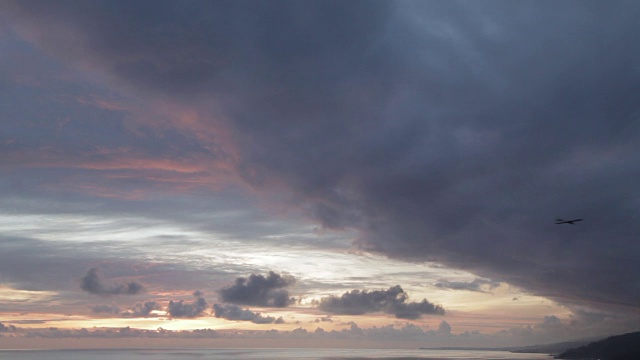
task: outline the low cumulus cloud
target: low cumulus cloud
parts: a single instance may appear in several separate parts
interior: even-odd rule
[[[470,282],[456,281],[440,280],[435,286],[443,289],[456,290],[463,290],[479,292],[486,292],[500,286],[500,282],[498,282],[486,279],[477,278]]]
[[[102,338],[110,338],[114,339],[129,338],[216,338],[220,336],[219,333],[211,329],[181,330],[174,331],[161,328],[154,330],[136,329],[128,326],[123,328],[91,329],[84,328],[76,329],[61,329],[53,327],[42,329],[19,329],[22,336],[30,338]]]
[[[568,341],[588,337],[599,337],[612,334],[610,321],[622,321],[636,327],[638,318],[615,318],[607,316],[596,324],[577,324],[571,319],[563,320],[553,316],[546,316],[536,324],[517,327],[491,333],[484,333],[476,331],[456,332],[447,321],[441,321],[437,329],[426,327],[420,327],[410,323],[364,328],[353,322],[345,323],[347,327],[341,330],[336,329],[328,330],[319,327],[312,331],[300,328],[289,331],[265,330],[229,331],[217,331],[209,329],[174,331],[161,328],[154,330],[137,329],[128,327],[118,328],[98,328],[60,329],[55,327],[31,329],[17,327],[0,323],[0,337],[4,333],[11,333],[5,336],[36,338],[200,338],[255,339],[319,339],[385,341],[399,340],[404,341],[414,341],[419,347],[427,343],[439,346],[472,346],[476,347],[499,346],[513,346],[513,344],[535,344]]]
[[[314,323],[327,322],[333,322],[333,319],[329,316],[325,316],[323,317],[317,318],[313,321]]]
[[[438,332],[443,333],[450,334],[452,329],[450,324],[447,322],[443,320],[439,325],[438,330]]]
[[[170,301],[168,307],[168,314],[173,318],[192,318],[201,316],[206,309],[208,304],[207,303],[203,296],[203,293],[199,291],[195,291],[193,295],[196,299],[191,303],[186,303],[182,300],[178,301]]]
[[[91,294],[107,296],[112,295],[133,295],[138,294],[144,291],[144,286],[136,282],[132,282],[117,284],[108,284],[103,280],[97,267],[93,267],[88,270],[86,275],[81,279],[81,283],[80,285],[81,289]]]
[[[243,309],[237,305],[229,304],[215,304],[213,306],[215,317],[229,320],[244,321],[250,321],[257,324],[268,324],[275,323],[279,324],[284,322],[283,317],[276,318],[269,316],[263,316],[259,313],[254,312],[248,309]]]
[[[147,317],[155,310],[163,310],[160,304],[154,301],[147,301],[143,303],[138,303],[127,311],[122,313],[122,316],[129,317]],[[206,307],[206,301],[205,304]]]
[[[295,301],[294,299],[289,296],[289,292],[285,288],[295,283],[295,277],[287,275],[280,275],[270,271],[267,277],[261,275],[251,274],[248,279],[241,277],[236,279],[235,284],[221,289],[219,292],[224,302],[245,305],[249,305],[275,307],[285,307]]]
[[[13,325],[5,325],[2,323],[0,323],[0,333],[5,332],[12,332],[16,330],[16,327]]]
[[[446,312],[442,306],[431,303],[425,299],[420,302],[408,302],[408,294],[398,285],[385,290],[368,291],[366,290],[353,290],[349,292],[345,292],[342,296],[330,296],[322,298],[317,305],[321,310],[335,314],[354,315],[358,315],[375,312],[382,312],[395,315],[396,318],[409,319],[416,319],[425,314],[443,315]]]
[[[138,303],[129,309],[122,311],[121,307],[110,305],[99,305],[91,306],[90,308],[94,313],[99,314],[110,314],[117,315],[128,318],[147,317],[155,310],[162,310],[162,306],[158,303],[154,301],[147,301],[143,303]]]

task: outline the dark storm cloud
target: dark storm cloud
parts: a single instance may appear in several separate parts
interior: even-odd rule
[[[213,308],[215,317],[219,318],[223,318],[229,320],[245,321],[249,321],[258,324],[284,323],[283,317],[276,318],[268,316],[263,316],[259,313],[254,312],[248,309],[243,309],[237,305],[229,304],[214,304]]]
[[[138,294],[144,291],[144,286],[136,282],[132,282],[117,284],[106,284],[102,278],[97,267],[93,267],[88,270],[86,275],[81,280],[80,286],[82,290],[95,295],[133,295]]]
[[[128,79],[144,88],[151,85],[161,91],[171,91],[174,96],[185,96],[194,91],[218,91],[233,92],[253,90],[245,87],[279,79],[295,82],[286,86],[304,84],[282,72],[289,67],[326,66],[338,55],[353,56],[367,48],[377,35],[383,35],[382,26],[389,8],[383,1],[361,1],[343,4],[336,1],[301,3],[278,1],[268,4],[258,1],[209,3],[205,1],[195,2],[186,7],[170,1],[144,1],[133,4],[122,1],[81,4],[63,1],[58,7],[43,1],[25,3],[8,1],[5,5],[8,17],[14,16],[28,22],[47,18],[51,27],[79,31],[78,35],[71,38],[65,35],[49,33],[42,28],[32,28],[34,38],[49,43],[48,49],[67,59],[95,61],[124,79]],[[67,46],[64,52],[55,50],[59,45],[74,43],[81,47]],[[317,74],[309,73],[307,80],[318,80]],[[132,22],[121,18],[123,13],[127,13]],[[246,79],[247,83],[238,82],[240,76]],[[130,37],[137,33],[143,36]],[[279,70],[273,74],[268,70]],[[379,28],[374,34],[370,31]]]
[[[168,307],[168,314],[173,318],[192,318],[201,316],[206,309],[208,304],[204,298],[202,292],[198,291],[194,291],[193,295],[195,299],[192,303],[186,303],[182,300],[178,301],[170,301]]]
[[[373,291],[361,290],[353,290],[345,293],[339,297],[335,296],[324,297],[319,301],[318,306],[321,310],[335,314],[358,315],[375,312],[383,312],[394,315],[398,318],[409,319],[416,319],[425,314],[430,314],[443,315],[446,311],[439,305],[435,305],[424,299],[420,302],[408,302],[408,294],[399,286],[395,286],[383,291],[377,290]]]
[[[194,104],[197,98],[211,100],[225,115],[238,148],[238,172],[253,185],[287,184],[295,202],[331,228],[353,227],[361,231],[360,247],[402,258],[434,260],[568,303],[637,308],[640,303],[640,241],[640,209],[636,180],[640,177],[639,64],[640,60],[640,4],[633,2],[562,1],[486,2],[216,2],[41,2],[7,2],[7,17],[27,36],[60,59],[93,65],[133,88]],[[584,217],[586,221],[574,226],[555,226],[553,218]]]
[[[477,278],[470,282],[452,281],[442,280],[435,284],[435,286],[440,288],[454,290],[463,290],[481,292],[485,292],[501,285],[499,284],[501,283],[486,279]]]
[[[267,276],[252,274],[247,278],[237,278],[234,284],[224,288],[219,291],[223,301],[236,304],[277,307],[285,307],[296,300],[289,296],[288,292],[285,288],[295,283],[295,278],[287,275],[280,275],[270,271]]]

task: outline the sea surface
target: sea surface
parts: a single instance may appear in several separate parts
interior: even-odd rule
[[[545,354],[520,354],[501,351],[438,350],[356,349],[163,349],[137,349],[115,350],[0,350],[0,359],[5,360],[112,360],[176,360],[181,359],[224,360],[248,360],[252,359],[271,360],[292,360],[296,359],[313,360],[362,360],[375,359],[398,360],[436,359],[449,360],[532,360],[553,359],[553,357]]]

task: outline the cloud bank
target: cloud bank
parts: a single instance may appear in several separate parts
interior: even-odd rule
[[[408,294],[398,285],[384,291],[378,290],[373,291],[361,290],[353,290],[345,293],[339,297],[335,296],[330,296],[322,298],[318,304],[319,309],[335,314],[354,315],[360,315],[375,312],[384,312],[389,314],[393,314],[396,318],[409,319],[416,319],[426,314],[444,315],[445,311],[442,306],[433,304],[424,299],[420,302],[408,302]]]
[[[254,312],[248,309],[243,309],[237,305],[229,304],[214,304],[213,308],[215,317],[229,320],[244,321],[249,321],[258,324],[269,324],[274,323],[279,324],[284,322],[283,317],[276,318],[268,316],[263,316],[259,313]]]
[[[479,347],[496,346],[514,346],[514,344],[530,345],[582,339],[586,337],[600,337],[607,334],[608,325],[606,320],[594,326],[586,327],[573,321],[564,322],[553,316],[547,316],[534,325],[523,327],[516,327],[490,334],[473,331],[456,332],[447,321],[441,321],[436,329],[429,329],[410,324],[362,327],[355,323],[350,323],[347,328],[339,330],[326,330],[321,327],[311,330],[300,328],[289,331],[279,331],[274,329],[263,331],[259,330],[231,331],[205,329],[178,331],[167,330],[162,328],[155,330],[145,330],[128,327],[120,328],[101,328],[61,329],[53,327],[38,329],[21,328],[11,325],[0,325],[0,329],[4,326],[4,334],[17,337],[40,338],[147,338],[193,338],[252,339],[322,339],[341,340],[398,341],[415,342],[417,347],[432,343],[436,346],[475,346]]]

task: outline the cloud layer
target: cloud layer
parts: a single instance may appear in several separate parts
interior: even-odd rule
[[[179,331],[173,331],[160,328],[156,330],[145,330],[128,327],[120,328],[98,328],[64,329],[54,328],[28,329],[0,323],[3,333],[14,337],[43,338],[148,338],[202,338],[243,339],[247,341],[255,341],[259,339],[329,339],[334,343],[338,340],[367,340],[380,342],[393,341],[415,342],[416,347],[431,344],[438,346],[472,346],[476,347],[499,346],[513,346],[513,344],[541,344],[576,339],[578,332],[583,337],[602,337],[606,332],[601,323],[588,330],[572,322],[563,322],[553,316],[549,316],[532,326],[511,328],[490,334],[474,331],[456,332],[447,321],[441,321],[436,329],[427,329],[408,323],[400,325],[389,325],[377,327],[361,327],[355,323],[349,323],[347,327],[340,330],[329,330],[319,327],[311,331],[301,328],[290,331],[279,331],[275,330],[259,331],[246,330],[241,332],[234,331],[203,329]]]
[[[598,2],[398,2],[368,1],[292,3],[234,2],[192,2],[187,6],[171,1],[94,3],[6,2],[6,16],[22,35],[62,62],[81,65],[103,73],[117,85],[149,98],[189,109],[192,116],[168,119],[170,126],[216,150],[229,145],[215,157],[227,159],[244,182],[263,190],[285,191],[292,207],[299,208],[330,229],[357,229],[360,248],[404,259],[436,261],[521,287],[563,302],[630,311],[640,306],[639,207],[636,181],[640,176],[638,104],[640,4],[625,1],[605,6]],[[285,307],[288,295],[271,296],[249,291],[240,284],[226,295],[232,303]],[[578,226],[557,226],[553,218],[584,217]],[[166,128],[168,124],[149,120],[151,128]]]

